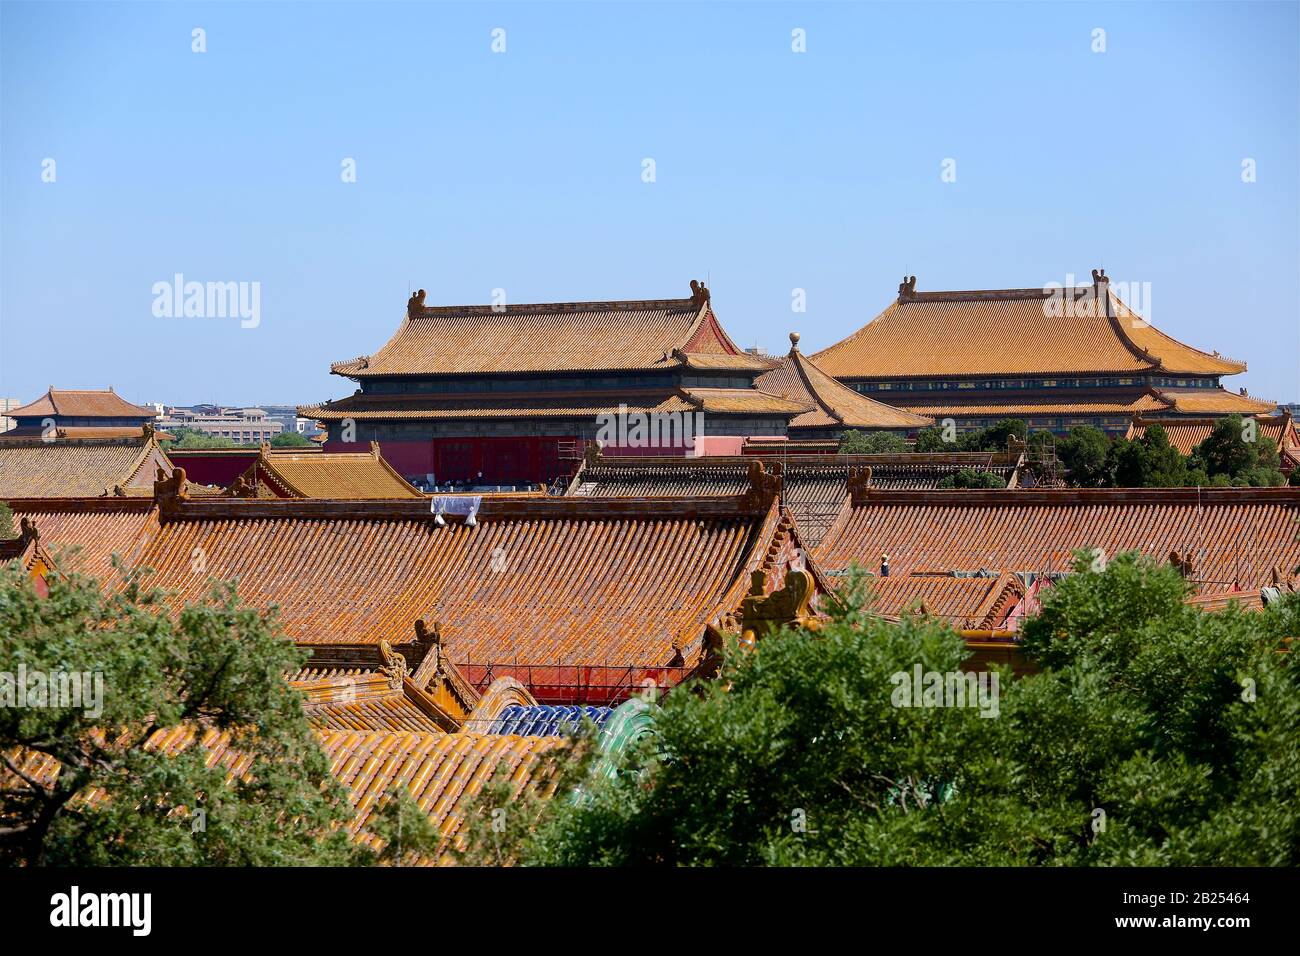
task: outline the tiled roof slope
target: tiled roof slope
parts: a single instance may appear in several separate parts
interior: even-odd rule
[[[15,514],[31,521],[40,535],[41,543],[54,557],[61,572],[80,572],[105,580],[112,576],[112,556],[117,553],[129,565],[134,562],[158,526],[158,511],[151,498],[124,498],[60,499],[13,499],[8,502]]]
[[[129,492],[132,487],[150,491],[159,466],[168,474],[172,466],[149,430],[136,430],[133,438],[55,438],[51,440],[28,438],[0,440],[0,500],[12,498],[43,498],[86,497]]]
[[[1162,333],[1136,315],[1110,291],[1108,282],[1061,292],[1062,300],[1073,292],[1076,300],[1058,316],[1045,289],[986,290],[963,292],[914,292],[901,287],[898,299],[858,332],[813,356],[822,370],[838,378],[889,378],[1106,372],[1123,374],[1159,369],[1174,373],[1217,375],[1244,372],[1246,364],[1191,348]],[[1102,290],[1093,302],[1083,297],[1095,288]]]
[[[845,386],[824,372],[798,349],[799,333],[790,333],[792,348],[779,365],[756,379],[755,386],[765,391],[809,404],[813,409],[793,419],[790,424],[791,429],[835,427],[874,429],[918,429],[934,424],[933,420],[868,398]]]
[[[925,573],[872,578],[868,585],[874,600],[870,607],[872,613],[895,620],[908,612],[923,612],[943,619],[957,629],[997,629],[1004,625],[1008,616],[1024,594],[1025,588],[1013,574],[1003,573],[985,577],[959,577],[952,574]]]
[[[767,466],[782,473],[782,504],[792,512],[804,543],[813,548],[841,510],[848,496],[847,478],[854,467],[871,467],[871,485],[892,488],[933,488],[944,477],[963,468],[994,472],[1010,484],[1016,476],[1019,454],[1002,453],[956,453],[946,454],[764,456]],[[747,473],[754,459],[746,456],[711,456],[696,458],[614,457],[598,457],[583,463],[565,494],[572,497],[660,498],[734,495],[741,493],[748,484]]]
[[[55,389],[52,385],[43,396],[24,406],[8,410],[4,415],[11,417],[57,416],[70,417],[101,417],[105,418],[142,417],[151,419],[156,417],[153,409],[134,405],[124,400],[112,390],[77,390]]]
[[[1137,394],[1097,392],[1082,400],[1077,396],[1044,395],[992,398],[988,396],[965,396],[954,394],[939,394],[923,397],[912,394],[900,399],[900,406],[939,419],[947,417],[974,416],[999,418],[1012,417],[1026,418],[1039,417],[1098,415],[1129,416],[1138,413],[1155,413],[1169,411],[1173,403],[1161,401],[1155,389],[1147,389]]]
[[[463,828],[472,803],[500,769],[518,791],[528,787],[548,796],[556,784],[543,757],[568,743],[561,737],[356,731],[325,729],[316,731],[335,778],[349,789],[355,813],[347,828],[354,837],[377,850],[383,845],[370,829],[371,819],[392,787],[405,787],[444,837],[434,859],[418,862],[449,864],[456,858],[448,850],[464,845]],[[190,724],[155,732],[147,744],[150,749],[172,754],[184,752],[198,743],[204,748],[207,767],[223,766],[236,776],[248,773],[249,758],[231,746],[231,733],[208,729],[200,733]],[[7,754],[24,774],[44,785],[53,783],[58,765],[52,756],[25,749]],[[0,767],[0,784],[12,785],[17,778]],[[93,791],[88,798],[95,803],[105,799],[102,791]]]
[[[564,370],[636,370],[673,368],[688,364],[700,368],[762,370],[771,364],[736,347],[713,315],[706,289],[686,299],[510,305],[425,306],[423,289],[408,302],[407,316],[391,339],[374,355],[332,365],[332,372],[357,379],[399,375],[442,375],[546,372]]]
[[[384,675],[333,678],[294,684],[309,697],[305,709],[308,719],[315,726],[323,730],[434,733],[443,732],[434,719],[401,687],[393,688]]]
[[[895,492],[869,490],[853,496],[813,554],[821,569],[834,575],[855,562],[868,569],[878,566],[881,553],[888,554],[893,574],[933,571],[1069,572],[1074,549],[1101,548],[1107,557],[1133,549],[1165,562],[1173,552],[1192,558],[1191,578],[1202,592],[1229,590],[1236,584],[1248,589],[1267,583],[1274,567],[1293,568],[1300,563],[1300,488],[1260,488],[1254,489],[1052,489]]]
[[[323,498],[348,500],[422,498],[422,494],[407,482],[383,459],[378,443],[372,441],[369,453],[274,452],[264,447],[257,461],[241,476],[244,482],[227,490],[228,495],[256,495],[264,485],[275,498]]]
[[[357,814],[349,828],[355,833],[365,826],[389,790],[395,786],[405,787],[445,838],[436,861],[445,865],[455,861],[449,849],[465,845],[464,831],[467,814],[476,796],[501,773],[517,788],[529,787],[549,796],[555,780],[546,772],[545,755],[567,744],[563,737],[457,734],[374,733],[322,731],[320,740],[330,759],[333,776],[350,789]],[[372,838],[366,840],[378,849],[378,843]]]
[[[1176,412],[1186,414],[1211,414],[1224,415],[1233,413],[1250,414],[1269,413],[1276,410],[1276,403],[1221,389],[1172,389],[1164,388],[1157,390],[1158,397]]]
[[[172,591],[175,605],[200,599],[206,588],[206,577],[238,578],[241,598],[255,607],[276,606],[288,636],[303,645],[407,644],[416,619],[438,624],[448,659],[456,663],[642,666],[666,665],[680,648],[688,663],[700,649],[706,624],[739,605],[754,570],[771,566],[771,552],[794,535],[781,516],[773,490],[768,496],[655,503],[528,497],[484,499],[472,525],[456,515],[438,526],[424,503],[209,499],[164,502],[161,525],[138,562],[155,570],[146,583]],[[205,555],[206,576],[192,573],[191,563],[196,547]]]
[[[1276,407],[1274,403],[1234,393],[1221,388],[1175,389],[1151,387],[1136,393],[1132,391],[1097,389],[1087,397],[1019,393],[1009,392],[995,399],[982,395],[899,393],[899,407],[939,419],[950,416],[1025,417],[1088,415],[1122,416],[1135,414],[1162,415],[1225,415],[1233,413],[1254,414],[1272,412]]]

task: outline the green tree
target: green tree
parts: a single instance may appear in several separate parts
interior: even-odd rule
[[[232,439],[222,436],[214,435],[195,429],[181,427],[167,432],[173,436],[172,440],[161,443],[168,448],[191,449],[210,449],[238,447]]]
[[[124,574],[120,586],[107,589],[80,575],[51,576],[48,597],[41,598],[19,568],[0,567],[0,634],[4,635],[4,675],[0,675],[0,695],[20,693],[15,676],[20,667],[30,675],[83,675],[81,700],[28,697],[0,708],[0,863],[7,865],[264,865],[363,862],[341,824],[353,816],[345,791],[331,777],[327,760],[305,718],[301,695],[284,680],[305,658],[280,632],[274,618],[239,604],[232,584],[215,585],[207,602],[169,614],[158,593],[142,589],[136,574]],[[197,743],[167,755],[149,742],[159,730],[188,727],[231,734],[230,748],[246,761],[239,776],[228,782],[229,765],[206,766],[207,750]],[[48,761],[43,773],[28,773],[35,754]]]
[[[17,536],[13,513],[5,501],[0,501],[0,539],[13,538]]]
[[[1300,689],[1295,654],[1279,652],[1300,627],[1296,597],[1261,612],[1204,612],[1184,603],[1188,584],[1169,567],[1124,554],[1096,572],[1091,554],[1045,595],[1044,611],[1025,628],[1025,648],[1042,671],[1014,681],[1001,672],[996,717],[982,719],[978,708],[897,706],[898,674],[959,672],[968,653],[962,639],[936,619],[908,615],[897,624],[872,618],[863,578],[849,579],[844,604],[820,632],[786,632],[766,638],[748,652],[729,647],[720,681],[670,695],[657,715],[658,741],[632,754],[625,773],[588,789],[585,801],[552,800],[509,852],[533,864],[1102,865],[1296,865],[1300,860],[1300,820],[1292,807],[1300,785]]]
[[[974,489],[997,488],[1006,488],[1006,481],[993,472],[968,468],[962,468],[938,481],[936,488]]]
[[[912,450],[918,453],[940,453],[957,451],[957,442],[949,443],[943,440],[944,430],[938,426],[931,426],[918,431]]]
[[[1193,472],[1206,474],[1214,485],[1229,484],[1239,486],[1267,486],[1285,484],[1285,479],[1280,470],[1280,459],[1276,445],[1271,439],[1258,435],[1257,424],[1235,414],[1225,417],[1216,423],[1209,436],[1193,450],[1190,467]]]
[[[1160,424],[1150,424],[1141,437],[1135,440],[1117,439],[1111,446],[1107,460],[1116,487],[1180,487],[1188,483],[1189,472],[1186,459],[1169,443],[1167,433]]]
[[[295,431],[286,431],[278,434],[273,437],[270,443],[271,447],[304,447],[311,446],[313,443],[302,435]]]
[[[1091,426],[1076,426],[1070,429],[1068,436],[1057,444],[1057,456],[1066,469],[1067,480],[1073,485],[1079,487],[1104,487],[1111,483],[1111,476],[1108,464],[1108,454],[1111,442],[1101,429]]]
[[[1007,448],[1009,438],[1014,437],[1023,442],[1027,439],[1028,433],[1027,423],[1023,420],[1010,418],[1001,420],[988,428],[979,431],[967,433],[962,440],[963,450],[976,451],[1001,451]]]
[[[1235,477],[1256,466],[1258,459],[1257,450],[1244,440],[1245,425],[1241,414],[1232,414],[1216,422],[1209,436],[1194,449],[1195,456],[1203,466],[1206,473],[1212,477],[1219,474]]]
[[[896,454],[908,452],[908,446],[904,438],[896,433],[886,431],[864,432],[856,430],[847,430],[840,435],[839,454]]]

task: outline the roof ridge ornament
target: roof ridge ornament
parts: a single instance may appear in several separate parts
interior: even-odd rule
[[[898,288],[898,296],[900,300],[909,299],[915,296],[916,275],[908,276],[905,275]]]
[[[690,279],[691,299],[692,307],[698,309],[710,302],[711,295],[709,290],[702,281]]]
[[[408,300],[407,310],[408,316],[418,315],[425,305],[426,293],[425,289],[419,289],[416,293],[412,294]]]
[[[846,489],[851,497],[855,499],[865,498],[868,493],[872,476],[872,467],[868,465],[862,466],[854,465],[850,466],[846,482]]]
[[[767,592],[767,575],[759,569],[752,573],[750,590],[742,601],[740,613],[742,632],[751,632],[756,640],[787,626],[815,631],[820,630],[820,623],[811,604],[816,594],[815,580],[809,571],[802,569],[788,569],[780,585]]]
[[[157,466],[154,487],[154,497],[161,505],[172,506],[188,498],[186,487],[187,483],[185,469],[179,466],[174,467],[169,476],[163,466]]]
[[[380,674],[388,678],[389,685],[393,690],[401,689],[404,680],[409,674],[408,663],[403,655],[393,650],[389,640],[381,639],[379,643],[380,653],[385,663],[378,669]]]
[[[745,508],[752,510],[766,510],[774,499],[780,494],[782,483],[782,475],[767,471],[763,462],[756,459],[749,463],[748,476],[750,487],[744,494]]]

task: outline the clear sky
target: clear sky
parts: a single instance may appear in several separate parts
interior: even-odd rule
[[[425,287],[431,303],[483,303],[503,288],[507,302],[686,297],[690,278],[708,278],[718,316],[740,344],[784,352],[793,328],[809,353],[848,335],[888,305],[904,272],[918,275],[917,290],[1045,286],[1103,265],[1113,280],[1148,284],[1154,325],[1193,345],[1248,361],[1251,370],[1224,383],[1276,401],[1300,401],[1300,20],[1295,3],[631,4],[174,4],[0,3],[0,396],[30,400],[48,387],[114,387],[135,402],[305,403],[351,393],[353,383],[327,374],[330,362],[376,351],[400,322],[410,289]],[[260,283],[260,319],[155,317],[155,286],[180,272],[187,281]],[[805,289],[807,312],[792,312],[793,289]],[[806,53],[792,52],[794,29],[806,30]],[[1242,160],[1255,160],[1256,182],[1242,182]],[[192,52],[194,27],[205,31],[206,53]],[[505,53],[493,53],[493,29],[505,29]],[[355,160],[356,182],[343,182],[344,160]],[[956,182],[943,182],[944,160],[955,160]],[[1105,29],[1105,53],[1094,52],[1094,29]],[[654,182],[643,182],[644,159],[654,160]]]

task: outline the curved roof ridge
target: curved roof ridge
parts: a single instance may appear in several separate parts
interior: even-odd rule
[[[1121,337],[1143,356],[1154,356],[1156,367],[1169,371],[1177,372],[1178,368],[1171,368],[1166,365],[1163,357],[1151,351],[1136,341],[1125,328],[1141,328],[1158,337],[1162,344],[1167,344],[1174,350],[1185,350],[1224,368],[1223,374],[1234,374],[1248,370],[1246,362],[1224,356],[1217,352],[1209,352],[1184,343],[1158,328],[1148,320],[1135,311],[1108,289],[1108,295],[1118,307],[1111,317]],[[1131,317],[1136,320],[1136,324],[1122,321]],[[1121,310],[1124,312],[1123,317],[1117,313]]]
[[[501,315],[522,314],[546,314],[593,311],[605,311],[619,309],[689,311],[694,310],[693,301],[689,298],[613,300],[538,303],[451,305],[424,305],[410,318],[433,317],[441,315]]]
[[[1142,319],[1111,291],[1108,280],[1088,286],[944,292],[914,292],[906,282],[895,300],[875,317],[842,340],[811,356],[823,371],[840,379],[943,378],[985,376],[1130,375],[1162,370],[1176,374],[1215,376],[1245,371],[1244,363],[1186,345]],[[1061,308],[1050,307],[1057,295],[1065,297]]]
[[[812,409],[790,422],[793,428],[825,427],[837,425],[860,428],[919,428],[933,424],[932,418],[894,407],[860,394],[827,373],[798,349],[798,333],[791,333],[792,347],[777,367],[755,379],[755,388],[778,394],[784,385],[787,394],[792,388],[802,392],[799,396],[788,395],[792,400],[810,402]]]

